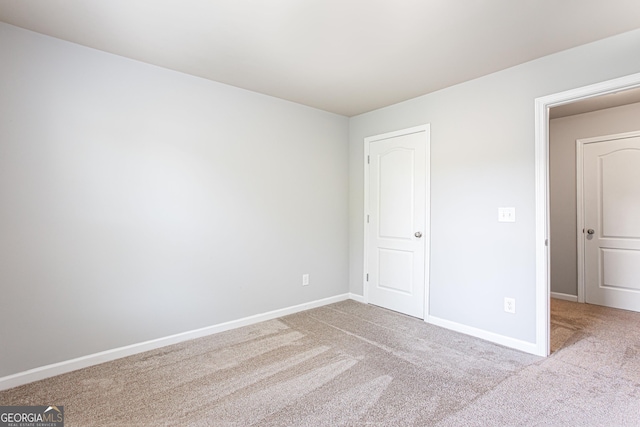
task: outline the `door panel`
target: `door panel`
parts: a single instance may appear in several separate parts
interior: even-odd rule
[[[413,279],[412,275],[413,269],[413,262],[414,254],[410,251],[402,251],[378,248],[378,286],[385,289],[411,295],[413,290]]]
[[[611,249],[601,248],[601,261],[603,273],[602,287],[612,289],[627,289],[640,291],[640,261],[640,250]]]
[[[635,136],[594,142],[585,144],[583,159],[583,187],[585,234],[584,246],[585,262],[585,282],[586,302],[601,305],[629,310],[640,311],[640,137]]]
[[[640,238],[640,188],[640,149],[623,149],[601,156],[601,175],[602,199],[601,203],[603,211],[602,216],[602,231],[603,237]]]
[[[383,153],[379,153],[376,159],[379,163],[378,180],[379,193],[377,205],[379,236],[390,239],[399,239],[410,240],[413,233],[413,215],[414,207],[413,182],[415,178],[413,168],[415,151],[402,148],[395,148]]]
[[[368,211],[369,215],[367,260],[368,274],[367,290],[368,302],[420,318],[424,318],[425,284],[425,249],[429,236],[426,217],[427,136],[425,131],[369,141],[369,166]]]

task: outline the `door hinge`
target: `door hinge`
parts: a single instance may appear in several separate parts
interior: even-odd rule
[[[367,272],[366,276],[366,280],[368,283],[369,279],[369,275]]]
[[[370,218],[368,214],[367,216],[367,223],[371,222],[370,221]]]
[[[367,159],[367,163],[370,164],[370,157],[368,154]]]
[[[547,239],[545,239],[545,246],[549,246],[549,240]]]

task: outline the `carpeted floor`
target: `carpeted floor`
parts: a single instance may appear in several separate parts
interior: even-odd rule
[[[263,323],[148,352],[0,392],[0,405],[64,405],[67,426],[407,426],[640,426],[640,314],[582,304],[552,300],[552,356],[543,359],[443,329],[403,315],[350,300]]]

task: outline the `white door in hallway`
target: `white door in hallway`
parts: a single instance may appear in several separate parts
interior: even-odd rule
[[[428,243],[430,238],[428,215],[428,161],[429,125],[365,139],[367,159],[368,178],[366,224],[367,241],[366,256],[366,298],[369,303],[420,318],[425,318],[425,305]]]
[[[589,303],[628,310],[640,311],[640,132],[582,140],[583,146],[584,263],[585,301]]]

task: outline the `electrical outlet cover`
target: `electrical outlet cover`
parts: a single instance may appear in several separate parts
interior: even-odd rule
[[[509,298],[505,297],[504,300],[504,311],[510,313],[515,314],[516,310],[515,299],[513,298]]]

